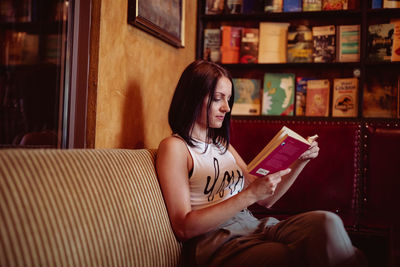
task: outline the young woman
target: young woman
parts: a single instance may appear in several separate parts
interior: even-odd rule
[[[245,163],[229,142],[230,113],[233,103],[233,88],[231,76],[224,68],[211,62],[198,60],[192,63],[184,70],[176,88],[169,111],[169,121],[173,134],[162,141],[159,146],[156,163],[158,176],[174,233],[179,240],[184,241],[184,249],[188,266],[358,266],[357,250],[353,246],[338,215],[324,211],[315,211],[301,214],[280,222],[272,217],[259,220],[252,216],[247,207],[255,203],[270,207],[286,192],[309,161],[318,156],[319,148],[317,142],[313,142],[311,146],[290,168],[259,178],[249,174]]]

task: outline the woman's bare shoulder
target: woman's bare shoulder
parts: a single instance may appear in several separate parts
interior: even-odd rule
[[[160,153],[165,154],[163,153],[170,155],[185,155],[187,151],[187,148],[184,140],[181,138],[177,136],[171,136],[164,138],[160,143],[158,149],[158,154]]]
[[[179,137],[171,136],[166,138],[161,141],[157,153],[156,162],[156,166],[159,177],[159,179],[164,180],[170,180],[172,173],[175,181],[177,177],[185,177],[181,179],[186,179],[188,171],[191,166],[190,155],[187,148],[184,140]]]

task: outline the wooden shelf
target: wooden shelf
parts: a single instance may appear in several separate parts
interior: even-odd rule
[[[337,19],[338,18],[353,18],[357,17],[361,18],[362,12],[359,10],[336,10],[334,11],[322,11],[300,12],[292,12],[270,13],[263,13],[241,14],[232,14],[210,15],[200,15],[200,20],[211,21],[277,21],[299,19],[318,19],[330,17]]]

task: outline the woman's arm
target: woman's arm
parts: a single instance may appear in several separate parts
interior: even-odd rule
[[[280,180],[280,176],[285,175],[287,172],[280,172],[263,181],[261,180],[234,196],[224,201],[212,206],[197,210],[192,210],[190,202],[190,194],[188,173],[193,165],[192,159],[185,144],[182,140],[175,137],[169,137],[161,142],[157,154],[156,165],[158,177],[168,211],[172,227],[177,237],[181,240],[185,240],[190,238],[207,232],[216,228],[224,222],[230,219],[240,211],[259,200],[268,197],[271,193],[271,185],[273,180]]]

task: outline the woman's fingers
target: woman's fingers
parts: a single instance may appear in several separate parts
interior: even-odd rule
[[[309,149],[302,154],[299,158],[301,160],[307,160],[316,158],[318,156],[320,148],[319,147],[317,142],[315,140],[311,145]]]

